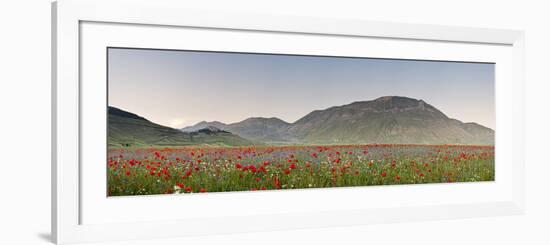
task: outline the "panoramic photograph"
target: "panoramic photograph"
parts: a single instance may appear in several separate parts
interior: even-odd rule
[[[170,194],[201,194],[216,192],[253,191],[416,184],[495,181],[495,63],[486,63],[276,54],[124,48],[109,47],[107,51],[107,174],[107,196],[124,196]]]

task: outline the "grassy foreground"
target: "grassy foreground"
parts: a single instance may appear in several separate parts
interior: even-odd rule
[[[432,183],[490,181],[494,180],[494,146],[408,145],[346,145],[344,146],[300,146],[220,148],[210,147],[156,148],[108,149],[108,196],[189,193],[311,188]]]

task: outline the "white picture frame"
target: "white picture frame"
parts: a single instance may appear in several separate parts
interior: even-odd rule
[[[318,227],[474,217],[520,214],[524,211],[524,90],[523,76],[524,36],[523,31],[380,22],[373,21],[339,20],[291,16],[276,16],[187,10],[183,1],[153,0],[62,0],[53,3],[52,8],[52,121],[52,238],[58,244],[82,242],[161,238],[169,237]],[[81,95],[89,91],[82,91],[81,81],[87,78],[80,72],[83,68],[83,43],[89,32],[83,32],[82,26],[88,23],[105,23],[138,26],[145,28],[164,27],[219,31],[263,32],[267,35],[288,34],[322,37],[363,38],[428,42],[436,42],[450,45],[473,44],[479,49],[482,45],[507,47],[504,56],[508,65],[506,71],[506,86],[497,87],[497,97],[513,95],[514,99],[502,116],[510,119],[500,140],[506,142],[510,161],[505,184],[498,187],[502,194],[492,199],[475,199],[458,202],[411,204],[346,208],[335,205],[334,209],[321,209],[310,212],[278,212],[262,210],[244,215],[229,215],[200,216],[200,212],[191,218],[177,217],[173,219],[149,220],[145,216],[137,220],[120,217],[116,220],[96,220],[90,223],[83,222],[83,200],[87,200],[82,187],[86,170],[82,168],[82,102]],[[229,201],[237,197],[249,200],[274,197],[286,200],[309,194],[302,192],[291,192],[287,194],[265,193],[250,196],[246,194],[218,195],[213,198]],[[403,186],[398,189],[389,187],[378,188],[377,192],[408,190],[429,193],[436,193],[444,191],[443,187],[426,187]],[[361,188],[344,189],[323,192],[323,195],[345,195],[364,194]],[[461,185],[462,191],[468,192],[481,187],[474,185]],[[483,59],[465,55],[465,60]],[[154,197],[162,202],[176,201]],[[139,201],[126,198],[126,202]],[[109,35],[101,38],[108,41]]]

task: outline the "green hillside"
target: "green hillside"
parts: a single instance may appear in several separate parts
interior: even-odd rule
[[[208,130],[201,130],[191,133],[186,133],[179,130],[153,123],[146,119],[135,114],[118,109],[114,107],[108,107],[108,143],[109,147],[130,147],[175,146],[207,145],[214,146],[231,146],[254,145],[255,143],[228,132],[221,130],[210,129]]]
[[[287,130],[288,134],[298,138],[303,142],[310,144],[339,144],[362,143],[415,144],[463,144],[490,145],[494,144],[494,131],[475,123],[463,123],[457,120],[449,118],[439,110],[423,101],[404,97],[389,96],[370,101],[357,102],[345,105],[312,112],[297,121]]]

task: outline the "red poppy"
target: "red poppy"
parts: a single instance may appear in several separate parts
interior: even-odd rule
[[[282,188],[281,183],[278,178],[275,178],[275,185],[277,189],[281,189]]]

